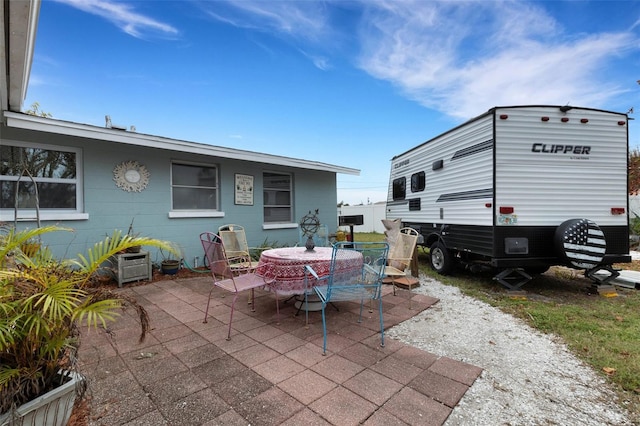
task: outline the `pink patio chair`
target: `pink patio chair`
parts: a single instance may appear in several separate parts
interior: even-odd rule
[[[207,323],[209,305],[213,288],[218,287],[234,294],[231,306],[231,311],[229,323],[229,328],[227,340],[230,340],[231,327],[236,300],[241,291],[251,290],[251,299],[252,311],[255,311],[254,296],[254,289],[267,285],[272,284],[275,280],[271,278],[256,275],[255,269],[249,271],[250,265],[247,269],[246,273],[237,268],[232,268],[226,255],[224,246],[221,239],[217,234],[210,232],[205,232],[199,235],[209,266],[214,281],[214,285],[209,294],[203,323]]]

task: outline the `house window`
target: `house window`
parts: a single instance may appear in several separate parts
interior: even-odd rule
[[[407,179],[404,177],[393,179],[392,186],[392,194],[393,200],[404,200],[406,196],[406,180]]]
[[[17,208],[22,212],[34,211],[38,208],[46,213],[53,211],[80,212],[82,207],[82,197],[80,181],[81,149],[27,144],[3,141],[0,147],[0,209],[16,209],[16,181],[20,181],[17,191]]]
[[[218,188],[217,167],[211,166],[177,163],[172,163],[172,174],[171,178],[172,186],[172,210],[217,210],[218,206]]]
[[[279,173],[265,172],[263,176],[264,214],[264,223],[287,223],[292,222],[292,178],[290,174],[283,174]]]
[[[422,171],[417,173],[412,174],[411,179],[411,192],[419,192],[424,190],[425,188],[425,173],[426,172]]]

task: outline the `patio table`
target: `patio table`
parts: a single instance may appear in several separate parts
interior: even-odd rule
[[[304,294],[305,290],[305,266],[310,264],[320,277],[328,275],[331,267],[332,247],[316,247],[313,251],[309,251],[304,247],[286,247],[266,250],[261,255],[257,269],[257,273],[264,276],[275,277],[275,283],[269,286],[271,290],[277,291],[278,295],[290,296]],[[355,276],[359,274],[362,268],[363,261],[361,253],[354,251],[345,258],[338,260],[334,274],[345,274]],[[310,284],[315,286],[316,280],[310,275]]]

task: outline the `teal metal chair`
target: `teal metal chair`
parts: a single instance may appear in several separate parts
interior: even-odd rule
[[[381,346],[384,347],[384,328],[383,309],[381,297],[381,288],[389,247],[386,242],[338,242],[333,245],[331,264],[329,275],[319,276],[311,265],[305,266],[305,299],[306,321],[308,325],[308,296],[313,293],[319,298],[322,308],[323,334],[323,355],[326,355],[327,339],[326,316],[326,307],[329,303],[347,301],[360,301],[360,314],[358,322],[362,321],[362,311],[365,300],[377,300],[378,304],[381,339]]]

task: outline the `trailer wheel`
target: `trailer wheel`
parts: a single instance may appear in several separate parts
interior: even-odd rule
[[[591,269],[603,261],[606,250],[606,240],[603,232],[596,223],[588,219],[571,219],[564,222],[556,229],[554,239],[556,250],[559,256],[569,263],[570,266],[580,269]]]
[[[438,273],[442,275],[447,275],[451,273],[453,269],[454,263],[454,259],[452,253],[440,242],[436,242],[430,246],[430,254],[429,256],[431,268]]]

